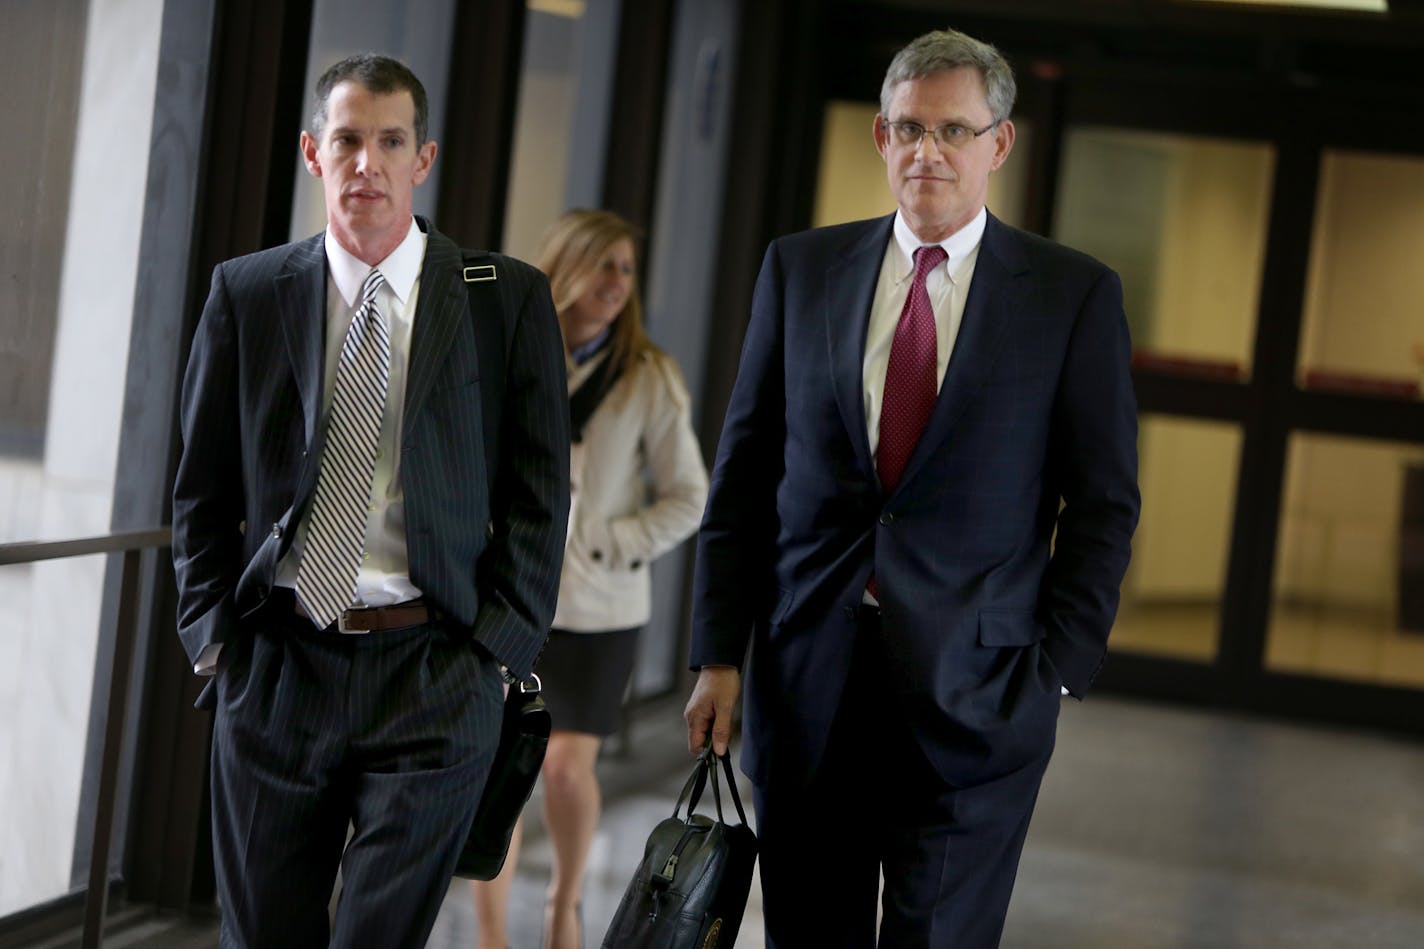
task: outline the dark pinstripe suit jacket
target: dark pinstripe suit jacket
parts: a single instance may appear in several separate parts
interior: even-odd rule
[[[512,258],[490,255],[497,279],[466,286],[460,249],[420,218],[428,239],[412,333],[400,460],[411,579],[435,605],[517,674],[527,673],[542,647],[555,605],[568,509],[568,419],[563,347],[547,283],[540,271]],[[327,285],[324,239],[321,235],[218,265],[196,333],[183,385],[181,420],[183,447],[174,489],[173,550],[179,595],[179,634],[191,661],[209,644],[227,641],[271,592],[275,569],[314,493],[324,432],[320,416]],[[502,392],[491,393],[481,368],[475,320],[501,320],[506,348]],[[498,462],[485,458],[484,400],[492,397],[501,405]]]
[[[927,755],[951,784],[964,787],[1040,758],[1053,741],[1060,681],[1076,695],[1086,693],[1103,657],[1138,511],[1135,401],[1129,372],[1130,346],[1117,274],[1086,256],[1004,224],[989,216],[959,332],[933,414],[895,491],[885,496],[876,477],[863,411],[863,361],[870,306],[894,217],[802,232],[773,242],[762,264],[737,380],[724,425],[698,542],[691,663],[741,665],[752,642],[745,694],[747,770],[757,780],[808,774],[825,744],[850,664],[859,605],[873,567],[877,576],[893,679],[885,686],[900,702]]]

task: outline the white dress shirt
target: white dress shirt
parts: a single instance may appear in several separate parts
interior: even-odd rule
[[[377,292],[377,306],[389,328],[390,362],[386,400],[374,473],[362,563],[358,569],[356,603],[367,606],[391,605],[421,596],[421,591],[410,581],[399,465],[399,448],[413,323],[427,238],[412,218],[408,233],[400,245],[376,266],[386,280]],[[340,350],[358,305],[363,284],[371,268],[341,247],[328,229],[324,243],[328,266],[325,345],[321,423],[324,427],[334,395],[334,381]],[[277,566],[274,585],[294,588],[310,515],[310,509],[299,524],[290,549]],[[213,675],[222,643],[213,643],[204,650],[193,668],[197,674]]]
[[[422,596],[410,580],[405,529],[403,493],[400,480],[399,453],[411,339],[426,238],[413,219],[404,241],[376,266],[386,280],[377,292],[377,307],[388,324],[391,350],[387,394],[374,472],[362,563],[357,574],[356,605],[387,606]],[[340,350],[360,300],[361,289],[372,268],[344,250],[328,230],[325,239],[328,275],[325,369],[323,375],[322,424],[330,411]],[[294,588],[310,517],[309,508],[288,552],[278,566],[275,584]]]
[[[892,239],[888,242],[873,299],[863,361],[863,396],[869,445],[873,457],[878,451],[879,423],[891,346],[915,270],[914,252],[924,244],[913,233],[898,210],[894,222]],[[968,224],[939,243],[948,257],[932,269],[926,279],[926,288],[935,316],[937,352],[936,388],[941,386],[960,326],[987,217],[986,209],[981,208],[979,214]]]

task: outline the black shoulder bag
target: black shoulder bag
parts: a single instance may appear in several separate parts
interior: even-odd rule
[[[504,864],[514,828],[531,794],[541,768],[551,732],[551,717],[541,695],[538,677],[534,674],[531,678],[532,689],[524,681],[511,683],[505,702],[499,745],[491,766],[470,833],[457,861],[455,875],[476,880],[491,880],[499,874]]]

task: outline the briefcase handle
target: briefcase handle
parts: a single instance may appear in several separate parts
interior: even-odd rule
[[[729,754],[717,755],[709,743],[699,755],[698,762],[679,795],[672,816],[681,820],[681,811],[684,801],[688,801],[687,818],[690,819],[701,797],[710,776],[715,807],[718,821],[725,824],[722,802],[717,771],[719,762],[725,773],[728,790],[741,823],[749,825],[737,788]]]

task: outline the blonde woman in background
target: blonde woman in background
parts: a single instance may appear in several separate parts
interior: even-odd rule
[[[650,562],[688,537],[698,526],[708,488],[707,474],[691,424],[688,392],[674,359],[654,346],[644,332],[635,277],[635,229],[611,211],[577,210],[564,214],[544,234],[536,262],[549,278],[565,344],[571,415],[571,512],[556,613],[549,642],[537,666],[553,719],[553,730],[542,772],[544,820],[555,854],[545,913],[544,944],[549,949],[578,949],[583,943],[580,897],[587,858],[599,819],[602,798],[594,770],[602,739],[616,730],[622,699],[631,675],[639,632],[651,616]],[[480,946],[498,949],[508,946],[507,907],[521,837],[517,829],[503,872],[494,881],[473,884]]]

